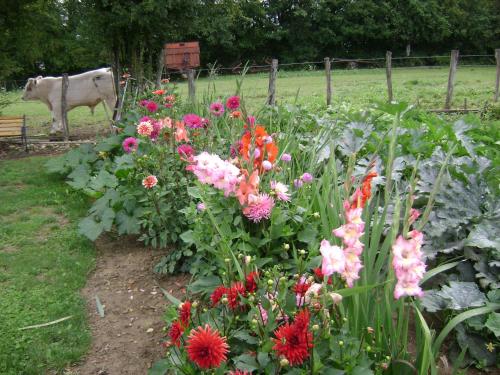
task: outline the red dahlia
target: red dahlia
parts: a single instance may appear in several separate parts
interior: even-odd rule
[[[189,359],[197,364],[201,369],[206,369],[219,367],[222,362],[226,360],[226,354],[230,351],[225,337],[221,337],[218,331],[213,330],[207,323],[204,328],[200,326],[196,329],[192,330],[188,338],[186,347]]]
[[[185,301],[185,302],[181,304],[180,311],[179,316],[180,314],[180,320],[184,328],[188,327],[191,315],[191,302],[189,301]]]
[[[307,291],[311,285],[311,283],[307,282],[303,276],[295,285],[293,288],[294,292],[299,295],[304,296]]]
[[[184,329],[180,323],[178,322],[180,321],[174,321],[172,324],[169,332],[170,344],[175,346],[180,347],[180,339],[183,333]]]
[[[242,282],[238,281],[238,282],[233,283],[231,287],[227,292],[228,304],[231,309],[234,310],[240,305],[239,300],[239,295],[245,296],[245,288]]]
[[[324,273],[323,275],[322,271],[320,267],[316,267],[318,268],[313,269],[313,271],[319,282],[323,282],[324,278]],[[328,285],[331,285],[333,281],[331,276],[330,276],[327,281]]]
[[[313,347],[313,338],[312,333],[308,330],[309,320],[309,314],[308,310],[303,310],[296,315],[295,322],[291,324],[287,323],[277,329],[274,333],[276,338],[272,339],[275,344],[272,349],[277,352],[277,356],[284,356],[292,366],[298,364],[302,364],[309,356],[309,349]]]
[[[253,271],[248,274],[245,279],[245,287],[247,292],[252,293],[256,291],[257,289],[257,284],[256,280],[258,277],[258,272]]]
[[[227,294],[228,289],[225,286],[221,285],[217,287],[211,295],[210,297],[212,304],[212,306],[216,306],[219,302],[223,295]]]

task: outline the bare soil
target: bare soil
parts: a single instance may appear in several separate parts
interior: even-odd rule
[[[87,308],[92,334],[92,346],[85,358],[79,364],[67,369],[65,374],[84,375],[135,375],[146,374],[149,367],[165,353],[160,342],[165,338],[163,315],[168,302],[160,288],[164,289],[181,299],[185,291],[185,286],[189,279],[189,275],[172,276],[159,280],[151,270],[164,252],[144,247],[132,237],[121,237],[117,240],[105,235],[96,241],[97,257],[95,270],[90,276],[82,293],[87,302]],[[96,295],[104,307],[104,318],[99,315],[96,303]]]

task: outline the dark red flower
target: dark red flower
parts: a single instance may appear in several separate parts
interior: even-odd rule
[[[257,289],[257,283],[256,279],[258,278],[258,272],[254,271],[248,274],[245,279],[245,287],[247,292],[252,293],[256,291]]]
[[[301,295],[303,297],[311,285],[303,276],[294,286],[293,289],[295,293]]]
[[[323,282],[324,278],[324,274],[322,272],[321,267],[316,267],[318,268],[313,269],[313,271],[318,280],[318,282]],[[332,277],[330,276],[327,281],[328,285],[331,285],[333,282]]]
[[[184,331],[184,329],[180,323],[179,321],[174,321],[172,324],[168,335],[170,339],[170,345],[174,345],[178,347],[180,347],[180,339]]]
[[[188,327],[191,315],[191,302],[189,301],[185,301],[185,302],[181,304],[179,316],[182,324],[184,328]]]
[[[308,330],[309,320],[310,318],[308,309],[304,309],[296,315],[295,321],[291,324],[287,323],[278,328],[274,333],[276,337],[272,339],[275,344],[273,348],[277,353],[278,357],[283,356],[288,360],[291,365],[301,364],[310,356],[309,349],[313,347],[313,338],[312,333]]]
[[[210,297],[212,304],[212,306],[214,306],[218,304],[223,295],[227,294],[228,289],[225,286],[221,285],[214,290]]]
[[[230,308],[230,309],[235,310],[240,304],[239,297],[240,295],[244,296],[246,292],[245,288],[242,282],[239,281],[232,284],[230,289],[227,292],[228,304]]]
[[[196,329],[192,330],[188,338],[186,347],[189,359],[197,364],[202,369],[216,368],[220,366],[222,362],[226,360],[226,354],[230,351],[225,337],[221,337],[218,331],[213,330],[207,323],[204,328],[200,326]]]

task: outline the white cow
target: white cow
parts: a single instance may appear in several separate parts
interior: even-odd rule
[[[103,68],[68,77],[69,81],[66,98],[68,111],[79,106],[88,106],[93,113],[95,107],[103,100],[112,113],[116,103],[116,97],[114,86],[113,74],[111,68]],[[62,95],[62,77],[45,77],[39,76],[36,78],[29,78],[24,90],[22,100],[39,100],[46,104],[52,113],[52,125],[51,134],[62,130],[61,93]]]

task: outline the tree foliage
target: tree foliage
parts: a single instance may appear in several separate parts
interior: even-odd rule
[[[500,3],[495,0],[407,0],[169,0],[0,0],[0,78],[22,78],[36,74],[59,74],[63,71],[74,72],[111,64],[119,69],[129,68],[136,77],[151,76],[156,68],[158,55],[164,43],[189,40],[200,40],[202,64],[217,61],[225,66],[250,60],[259,64],[275,56],[284,62],[319,60],[326,56],[366,57],[381,56],[388,49],[401,56],[409,45],[413,54],[442,53],[453,48],[459,48],[462,53],[491,53],[500,39]]]

